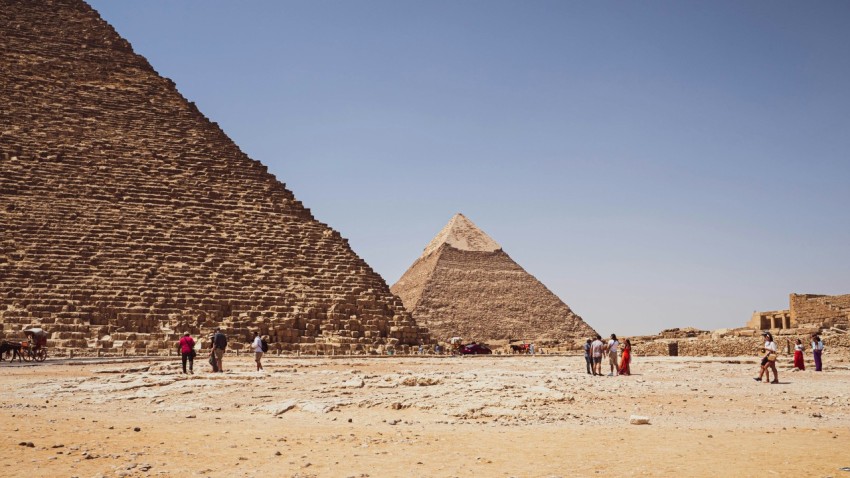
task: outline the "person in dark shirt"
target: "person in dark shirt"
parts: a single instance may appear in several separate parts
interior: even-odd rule
[[[217,366],[217,372],[221,373],[223,370],[222,360],[227,346],[227,339],[226,335],[222,333],[220,329],[216,329],[215,333],[213,337],[213,353],[215,357]]]

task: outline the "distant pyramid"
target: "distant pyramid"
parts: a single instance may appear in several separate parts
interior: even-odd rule
[[[206,333],[219,325],[227,331],[235,348],[244,347],[255,329],[271,337],[272,349],[305,349],[319,353],[361,351],[429,341],[426,331],[418,327],[382,278],[354,253],[341,235],[316,219],[264,166],[248,157],[213,123],[179,93],[172,81],[162,77],[88,5],[79,0],[33,1],[0,0],[0,241],[0,336],[21,338],[24,326],[42,326],[51,334],[49,346],[110,352],[171,350],[181,332]]]
[[[551,340],[568,341],[584,338],[596,332],[589,326],[550,290],[511,259],[496,242],[462,214],[456,214],[427,246],[422,254],[390,290],[401,297],[406,307],[421,325],[427,325],[434,340],[445,340],[452,336],[460,336],[467,340],[523,339],[536,341]]]

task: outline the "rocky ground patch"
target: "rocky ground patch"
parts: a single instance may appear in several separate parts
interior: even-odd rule
[[[717,476],[718,470],[748,476],[768,469],[782,476],[791,471],[822,476],[841,476],[850,439],[850,368],[846,362],[828,362],[824,373],[794,371],[786,365],[780,368],[780,385],[755,383],[756,357],[714,358],[637,357],[629,377],[593,377],[586,374],[582,357],[520,356],[514,357],[269,358],[264,374],[252,371],[253,362],[245,357],[226,361],[227,373],[213,374],[200,362],[194,375],[181,375],[178,361],[76,364],[0,365],[0,424],[7,432],[0,470],[34,470],[30,476],[409,476],[465,476],[471,473],[487,476],[571,476],[628,471],[626,475],[659,476],[684,472],[685,476]]]

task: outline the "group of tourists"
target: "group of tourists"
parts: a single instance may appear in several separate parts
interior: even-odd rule
[[[631,349],[631,343],[629,339],[625,339],[622,345],[618,340],[616,334],[611,334],[610,339],[605,343],[600,335],[596,335],[595,339],[588,339],[584,345],[584,354],[586,362],[587,373],[596,376],[602,376],[602,364],[606,357],[609,367],[609,372],[607,376],[630,375]],[[620,360],[618,364],[618,352],[620,356]]]
[[[776,362],[778,354],[778,348],[771,333],[769,332],[762,332],[765,341],[761,350],[764,354],[761,360],[759,376],[753,379],[761,383],[766,375],[766,381],[773,384],[778,384],[778,372],[776,366]],[[818,334],[811,335],[811,346],[816,372],[822,371],[822,355],[824,348],[824,342]],[[801,339],[797,339],[794,348],[794,367],[799,370],[805,370],[804,351],[804,346]],[[787,339],[788,347],[790,351],[790,339]],[[773,372],[773,380],[770,379],[771,372]]]
[[[587,373],[596,376],[603,376],[603,361],[607,361],[609,368],[607,376],[630,375],[631,351],[631,341],[627,339],[621,344],[614,333],[606,343],[599,334],[593,339],[587,339],[583,347]],[[763,332],[764,344],[761,349],[764,354],[761,361],[759,375],[753,379],[761,383],[765,377],[768,383],[779,384],[776,364],[778,349],[771,332]],[[219,328],[210,337],[210,345],[209,362],[214,373],[224,372],[222,362],[228,343],[227,337]],[[189,332],[185,332],[176,347],[181,356],[183,374],[194,374],[193,367],[196,352],[196,343]],[[254,353],[257,371],[264,371],[261,360],[268,347],[267,340],[256,331],[251,346]],[[816,372],[822,371],[822,354],[825,347],[820,335],[814,334],[811,337],[811,347]],[[794,368],[805,371],[804,346],[801,339],[797,339],[794,348]],[[789,351],[791,343],[789,338],[788,343]],[[771,371],[774,377],[771,381]]]
[[[224,371],[223,366],[223,359],[228,343],[227,336],[217,328],[214,333],[210,335],[210,351],[208,360],[214,373],[221,373]],[[183,336],[178,343],[177,348],[181,356],[183,374],[194,374],[193,366],[196,355],[196,343],[189,332],[185,332]],[[251,347],[254,352],[256,366],[258,372],[264,370],[261,362],[263,354],[268,351],[268,344],[265,338],[260,335],[259,332],[255,332]]]

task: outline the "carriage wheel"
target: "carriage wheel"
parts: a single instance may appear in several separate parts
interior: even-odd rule
[[[23,359],[23,360],[28,362],[33,360],[34,357],[32,352],[28,349],[22,349],[20,352]]]
[[[42,348],[35,352],[35,360],[39,362],[44,362],[47,357],[47,350],[43,348]]]

